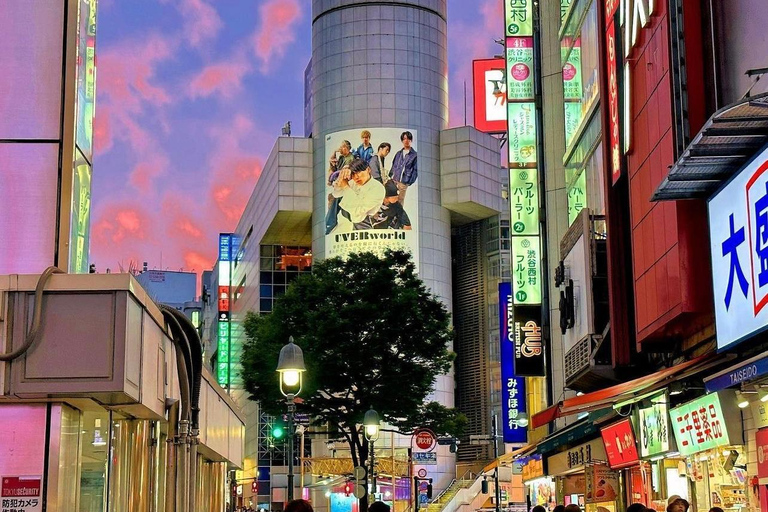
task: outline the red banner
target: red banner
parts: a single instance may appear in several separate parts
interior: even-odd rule
[[[630,420],[626,419],[602,429],[601,434],[604,442],[609,463],[611,468],[622,468],[630,466],[639,461],[639,456],[636,441]]]
[[[607,69],[608,85],[608,100],[610,155],[612,178],[614,185],[621,175],[620,123],[617,72],[615,25],[612,18],[607,19],[608,25],[606,33]]]

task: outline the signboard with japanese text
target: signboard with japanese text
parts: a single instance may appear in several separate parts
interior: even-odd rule
[[[768,147],[764,149],[709,200],[708,209],[717,341],[718,350],[722,350],[768,328],[768,241]]]
[[[540,261],[540,238],[536,236],[511,236],[512,262],[512,275],[514,294],[514,303],[518,305],[532,305],[541,303]]]
[[[525,458],[522,468],[522,478],[525,483],[545,476],[542,454],[535,454]]]
[[[537,142],[535,114],[535,103],[521,103],[509,102],[507,111],[509,159],[509,168],[535,168],[537,159],[536,146]]]
[[[640,407],[638,411],[638,424],[640,456],[644,458],[651,457],[667,452],[671,450],[670,439],[670,430],[668,410],[668,406],[666,400],[654,400],[650,407]]]
[[[570,48],[570,40],[566,38],[562,43],[561,53],[565,53],[570,49],[568,56],[562,71],[563,76],[564,100],[580,101],[583,95],[582,86],[581,43],[579,39],[575,41],[572,48]]]
[[[507,101],[507,87],[504,76],[504,59],[481,59],[473,61],[474,124],[476,129],[488,133],[501,133],[506,131]]]
[[[437,452],[412,452],[412,461],[414,465],[437,465]]]
[[[505,30],[506,36],[531,36],[533,33],[533,6],[534,0],[504,0],[505,20]]]
[[[499,287],[500,305],[500,347],[502,394],[502,435],[505,443],[527,443],[527,428],[518,424],[519,415],[527,411],[526,406],[525,379],[520,377],[515,374],[516,351],[515,342],[516,325],[515,325],[510,283],[500,283]]]
[[[742,444],[741,415],[736,402],[735,393],[722,391],[717,393],[711,393],[670,410],[672,427],[680,455],[686,456],[706,450],[732,444]]]
[[[586,190],[587,187],[586,180],[587,169],[581,169],[578,175],[571,178],[570,182],[567,185],[568,217],[568,222],[570,226],[573,223],[587,203]]]
[[[704,378],[705,387],[708,392],[712,392],[738,385],[744,382],[758,378],[768,374],[768,357],[760,357],[747,361],[741,365],[709,378]]]
[[[231,265],[233,253],[232,242],[233,234],[219,234],[218,281],[217,299],[218,305],[217,365],[216,370],[218,384],[225,388],[229,388],[231,381],[231,365],[232,361],[231,344],[230,305],[231,281]]]
[[[506,41],[506,88],[508,101],[533,101],[534,97],[533,76],[533,37],[509,37]]]
[[[601,429],[601,436],[604,442],[610,468],[617,469],[625,468],[638,462],[639,458],[635,436],[632,427],[631,419],[627,418]]]
[[[610,502],[616,500],[619,495],[620,490],[618,473],[604,464],[596,464],[592,465],[588,465],[585,470],[585,503],[597,503]]]
[[[570,8],[570,6],[572,2],[572,0],[560,0],[560,12],[561,26]]]
[[[565,451],[558,453],[547,458],[547,475],[551,477],[558,476],[593,463],[607,460],[607,456],[602,439],[598,438],[576,446]]]
[[[419,166],[422,162],[418,157],[418,135],[416,130],[405,128],[371,127],[330,133],[325,136],[325,217],[324,229],[325,241],[325,257],[345,257],[351,253],[371,252],[382,255],[388,249],[410,252],[417,267],[419,261],[418,244]]]
[[[609,127],[609,139],[610,166],[613,183],[615,184],[621,175],[621,157],[620,134],[619,103],[619,95],[617,73],[617,54],[615,30],[612,17],[608,22],[608,26],[606,33],[607,70],[608,80],[608,105]]]
[[[539,214],[538,169],[510,169],[509,193],[510,201],[510,226],[513,235],[539,235]]]
[[[564,125],[566,146],[570,145],[580,126],[582,113],[581,106],[581,102],[565,102],[564,107]]]
[[[2,476],[0,482],[0,512],[38,512],[43,511],[41,490],[42,488],[42,476]]]

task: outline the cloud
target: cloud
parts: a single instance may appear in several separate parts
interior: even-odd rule
[[[217,258],[216,256],[215,249],[203,252],[195,251],[186,251],[183,255],[184,265],[186,269],[195,270],[198,274],[205,270],[211,269],[215,263]]]
[[[124,250],[132,245],[135,241],[145,239],[148,230],[151,226],[150,220],[141,205],[134,202],[118,202],[110,205],[99,215],[93,225],[93,237],[98,244]]]
[[[268,0],[259,7],[260,19],[260,26],[253,36],[253,42],[255,55],[261,62],[261,73],[268,73],[274,60],[283,56],[287,50],[287,48],[296,38],[295,28],[302,11],[298,0]]]
[[[108,152],[113,146],[113,138],[110,114],[110,107],[107,105],[100,105],[94,118],[93,127],[94,152],[102,154]]]
[[[199,48],[204,43],[214,40],[224,25],[215,8],[203,0],[182,0],[177,7],[181,13],[183,21],[185,39],[195,48]]]
[[[219,95],[225,98],[231,98],[238,94],[242,91],[242,82],[245,75],[251,71],[251,66],[243,61],[233,61],[214,64],[205,67],[196,75],[191,80],[189,84],[189,94],[191,98],[206,97],[213,95]]]
[[[169,163],[167,158],[163,155],[149,155],[149,159],[139,161],[132,169],[129,178],[130,183],[140,191],[144,193],[151,192],[154,179],[165,173]]]

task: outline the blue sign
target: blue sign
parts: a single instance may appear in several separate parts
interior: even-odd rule
[[[232,234],[219,234],[219,261],[231,261],[231,248]]]
[[[705,382],[705,387],[708,392],[713,392],[741,384],[743,382],[758,378],[764,375],[768,374],[768,356],[755,361],[749,362],[735,368],[725,373]]]
[[[508,443],[527,443],[527,428],[518,424],[519,415],[526,412],[525,378],[516,376],[514,371],[515,355],[515,344],[509,328],[513,321],[512,317],[513,311],[512,306],[512,288],[511,283],[499,283],[500,320],[500,348],[502,391],[502,426],[503,442]]]
[[[414,465],[437,465],[437,452],[412,452],[412,461]]]

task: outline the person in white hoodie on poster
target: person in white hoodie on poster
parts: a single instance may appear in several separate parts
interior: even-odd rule
[[[356,229],[371,229],[370,217],[376,214],[382,204],[385,194],[385,189],[383,184],[377,180],[372,179],[371,170],[367,162],[361,159],[355,159],[349,166],[341,169],[338,178],[334,181],[332,195],[341,199],[339,211],[337,217],[338,223],[333,232],[346,232]]]

